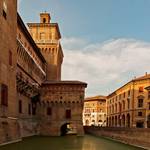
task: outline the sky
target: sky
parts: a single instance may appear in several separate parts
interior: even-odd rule
[[[62,80],[80,80],[88,83],[88,87],[86,91],[86,96],[107,95],[134,78],[145,74],[145,72],[150,73],[150,8],[150,0],[35,0],[19,0],[18,5],[18,10],[25,23],[30,22],[39,22],[39,13],[46,11],[50,13],[52,20],[50,21],[59,23],[59,27],[61,32],[62,37],[61,41],[64,53],[64,58],[62,72]]]

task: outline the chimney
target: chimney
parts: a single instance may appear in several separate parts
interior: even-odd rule
[[[147,74],[149,73],[145,72],[145,76],[149,75]]]

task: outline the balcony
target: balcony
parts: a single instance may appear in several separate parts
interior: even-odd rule
[[[23,60],[29,61],[25,63],[30,65],[27,65],[31,67],[32,65],[32,71],[34,67],[35,70],[38,70],[39,73],[37,74],[41,73],[39,74],[42,74],[42,76],[46,76],[45,70],[45,66],[43,64],[39,64],[35,59],[30,53],[28,49],[27,50],[19,39],[17,39],[17,43],[18,47],[17,49],[18,57],[19,55],[22,59]],[[17,59],[18,63],[19,63],[19,58],[18,60],[19,56]]]
[[[39,40],[35,40],[35,43],[39,44],[43,43],[48,44],[59,44],[59,40],[52,39],[54,40],[50,39],[50,40],[41,39]]]

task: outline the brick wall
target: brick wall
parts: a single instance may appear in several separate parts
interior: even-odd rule
[[[86,133],[92,134],[98,136],[102,136],[110,138],[121,141],[122,142],[128,144],[140,146],[147,148],[150,148],[150,129],[146,128],[148,129],[132,128],[121,128],[105,127],[86,127],[88,126],[84,127]]]

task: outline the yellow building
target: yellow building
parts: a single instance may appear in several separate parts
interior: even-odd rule
[[[118,89],[112,93],[107,97],[107,126],[114,127],[132,127],[145,128],[150,127],[147,121],[150,115],[150,92],[147,91],[146,87],[150,86],[150,74],[147,74],[147,72],[144,76],[136,78],[132,80]]]
[[[93,97],[89,97],[84,100],[83,118],[83,125],[86,126],[92,126],[90,125],[99,126],[106,126],[106,97],[104,96],[97,96]]]

